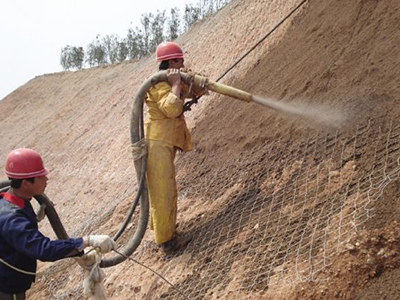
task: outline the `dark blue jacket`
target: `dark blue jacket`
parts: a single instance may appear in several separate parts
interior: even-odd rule
[[[2,193],[0,196],[0,258],[13,266],[25,271],[36,272],[37,264],[37,259],[44,261],[55,261],[66,257],[71,251],[82,248],[82,238],[63,240],[57,240],[53,241],[41,234],[38,230],[36,215],[30,203],[8,193]],[[0,291],[9,294],[24,292],[30,288],[35,279],[34,275],[26,275],[20,272],[14,270],[0,262]]]

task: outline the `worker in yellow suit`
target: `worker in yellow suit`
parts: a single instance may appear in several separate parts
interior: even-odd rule
[[[184,62],[183,53],[179,45],[173,42],[163,42],[156,48],[156,56],[160,70],[167,70],[167,76],[168,82],[161,82],[155,85],[148,91],[145,101],[147,108],[147,119],[145,123],[145,135],[148,151],[146,175],[150,202],[150,229],[154,231],[155,241],[166,253],[174,251],[191,240],[187,238],[180,240],[175,237],[177,212],[177,188],[175,178],[175,168],[174,161],[177,150],[186,152],[192,149],[191,135],[187,127],[183,113],[184,100],[188,96],[188,87],[181,82],[180,69],[184,68]]]

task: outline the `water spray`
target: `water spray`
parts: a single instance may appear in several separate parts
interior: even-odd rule
[[[181,72],[182,79],[187,83],[193,84],[196,87],[201,88],[205,88],[211,91],[237,99],[246,102],[253,102],[287,115],[294,116],[326,126],[331,127],[340,127],[348,118],[338,111],[332,109],[323,105],[305,105],[293,104],[266,98],[255,96],[249,93],[236,88],[213,81],[211,81],[205,77],[195,74],[187,74]]]

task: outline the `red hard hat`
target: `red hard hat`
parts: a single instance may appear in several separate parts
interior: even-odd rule
[[[156,50],[156,58],[157,62],[159,62],[167,60],[179,58],[183,58],[183,52],[179,45],[177,43],[173,42],[164,42],[160,44],[159,44]]]
[[[16,179],[23,179],[36,177],[43,176],[48,174],[48,170],[44,168],[42,159],[39,154],[35,151],[31,149],[25,148],[20,148],[14,150],[10,152],[7,158],[5,168],[5,173],[8,177]]]

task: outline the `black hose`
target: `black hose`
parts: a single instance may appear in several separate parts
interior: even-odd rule
[[[149,215],[149,205],[146,182],[144,179],[146,170],[146,164],[147,156],[145,155],[139,160],[134,161],[137,177],[139,184],[138,191],[138,195],[140,195],[140,212],[138,226],[135,233],[126,246],[117,250],[124,255],[115,255],[103,259],[100,265],[102,267],[109,267],[117,264],[123,261],[133,253],[135,249],[139,246],[147,228],[147,226]],[[143,110],[143,105],[145,97],[149,89],[156,84],[163,81],[167,81],[167,71],[159,71],[146,80],[141,86],[134,99],[131,111],[131,123],[130,128],[131,140],[131,144],[134,144],[144,139]],[[121,235],[132,217],[133,213],[138,196],[137,196],[124,223],[116,235],[117,239]],[[186,73],[181,72],[181,77],[184,83],[189,84],[190,78]]]
[[[112,237],[114,241],[118,241],[117,240],[122,234],[128,225],[133,215],[139,201],[143,188],[143,182],[145,177],[146,169],[146,164],[142,162],[142,167],[140,179],[138,189],[138,191],[128,213],[128,214],[125,219],[124,222],[116,234]]]
[[[142,164],[142,165],[137,193],[135,198],[125,219],[124,222],[118,231],[113,237],[113,240],[117,240],[122,234],[126,228],[130,221],[132,217],[138,203],[143,190],[143,186],[145,178],[146,168],[146,162],[145,160]],[[143,109],[140,115],[140,116],[142,120],[139,123],[139,127],[143,128]],[[141,136],[145,137],[144,136],[144,133],[142,128],[141,130],[140,128]]]
[[[147,156],[145,155],[140,159],[134,161],[137,178],[139,185],[137,194],[133,202],[129,212],[124,222],[119,230],[113,238],[115,239],[119,238],[127,226],[139,201],[140,201],[140,212],[138,226],[133,236],[124,247],[117,251],[123,255],[117,254],[103,259],[100,264],[101,267],[111,267],[123,261],[133,253],[140,244],[147,228],[149,213],[149,204],[145,177]],[[167,81],[166,71],[160,71],[152,76],[143,83],[135,97],[132,105],[131,114],[130,137],[132,145],[144,139],[143,110],[144,99],[148,90],[156,84],[162,81]],[[56,212],[52,203],[46,195],[42,194],[34,197],[41,204],[46,204],[45,212],[55,233],[59,239],[65,239],[69,238]],[[0,181],[0,191],[4,189],[4,191],[8,190],[11,181]],[[188,85],[190,80],[188,74],[180,72],[181,78]]]
[[[55,209],[53,204],[50,200],[45,194],[40,195],[33,196],[37,201],[40,204],[44,204],[46,205],[45,212],[54,231],[58,239],[68,239],[69,237],[61,222],[61,221]],[[7,191],[10,187],[10,180],[0,181],[0,192],[2,192]]]

